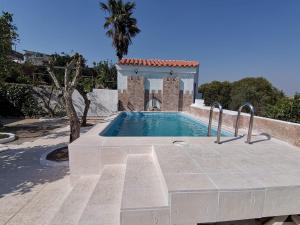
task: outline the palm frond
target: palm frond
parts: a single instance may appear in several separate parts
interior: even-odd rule
[[[116,50],[116,54],[120,60],[125,54],[126,56],[128,52],[128,48],[132,43],[132,38],[136,36],[140,31],[137,25],[137,19],[133,16],[133,12],[136,6],[134,2],[125,2],[125,3],[121,0],[107,0],[107,3],[100,3],[100,8],[109,14],[105,19],[104,26],[105,29],[108,29],[106,33],[108,37],[112,38],[112,44]]]
[[[102,9],[104,11],[108,11],[109,13],[110,10],[108,6],[109,5],[107,5],[104,3],[100,2],[100,9]]]

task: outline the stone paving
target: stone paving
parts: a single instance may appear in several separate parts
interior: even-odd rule
[[[57,146],[64,145],[68,140],[68,127],[55,130],[52,134],[41,138],[32,142],[27,142],[20,145],[1,145],[0,150],[0,224],[30,224],[30,221],[26,221],[32,211],[30,213],[30,208],[25,209],[27,206],[34,203],[35,199],[44,199],[44,208],[42,208],[44,217],[35,224],[44,224],[42,220],[47,218],[48,209],[51,210],[50,204],[51,202],[55,203],[58,198],[64,195],[64,190],[69,184],[69,171],[68,167],[48,167],[40,165],[40,157],[47,150],[56,148]],[[39,218],[41,215],[36,210],[35,212]]]
[[[215,137],[103,137],[98,135],[106,124],[99,124],[69,146],[70,156],[70,169],[72,179],[93,175],[100,175],[104,168],[109,165],[126,165],[122,201],[119,209],[122,225],[151,225],[155,224],[164,225],[191,225],[201,223],[209,223],[271,217],[283,215],[294,215],[300,213],[300,181],[299,177],[300,169],[300,149],[264,134],[252,136],[251,144],[245,144],[245,136],[235,137],[222,137],[221,144],[215,144]],[[95,219],[93,224],[98,224]]]
[[[0,225],[71,225],[75,224],[112,225],[168,225],[190,225],[199,223],[251,219],[244,222],[231,222],[223,224],[260,224],[270,216],[300,214],[300,180],[298,175],[300,171],[300,152],[298,148],[277,140],[261,136],[254,136],[252,145],[244,143],[244,138],[222,138],[222,145],[214,144],[215,137],[191,138],[187,137],[153,138],[148,137],[134,138],[103,138],[97,134],[107,125],[101,122],[70,145],[71,177],[67,166],[51,167],[40,165],[40,157],[50,149],[66,144],[68,140],[68,128],[57,129],[51,134],[37,140],[19,145],[0,146]],[[253,219],[263,217],[260,221]]]

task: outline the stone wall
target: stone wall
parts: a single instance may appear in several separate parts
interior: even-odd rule
[[[192,93],[188,91],[186,91],[183,95],[183,100],[182,111],[189,111],[190,107],[193,103],[193,93]]]
[[[128,108],[132,111],[143,111],[145,106],[145,97],[144,82],[144,78],[141,76],[128,76],[128,82],[127,80],[128,90],[127,88],[128,94],[128,101],[127,108]]]
[[[127,108],[128,104],[128,95],[127,90],[118,90],[118,110],[121,111],[129,111],[128,106]]]
[[[271,135],[271,136],[289,143],[300,147],[300,124],[283,121],[261,117],[255,116],[254,119],[253,130],[257,133],[265,133]],[[198,117],[208,120],[210,107],[192,105],[190,108],[190,113]],[[234,129],[237,115],[237,112],[228,110],[223,110],[223,125],[230,127]],[[239,127],[243,129],[248,129],[249,123],[249,118],[250,118],[249,114],[242,113],[240,118]],[[216,121],[218,120],[218,113],[217,111],[213,113],[213,120]]]
[[[93,91],[89,93],[88,92],[88,97],[91,102],[88,113],[87,117],[96,117],[109,115],[113,113],[118,111],[118,91],[116,90],[104,89],[93,89]],[[76,111],[79,116],[82,116],[84,109],[85,106],[84,101],[82,97],[78,92],[79,91],[75,90],[72,96],[74,106]]]
[[[118,103],[120,111],[136,111],[153,110],[151,104],[152,99],[156,99],[159,103],[159,110],[164,111],[188,111],[190,106],[193,102],[193,92],[187,91],[183,92],[180,88],[180,79],[175,77],[167,77],[163,79],[163,90],[153,90],[145,89],[145,80],[143,76],[127,76],[127,89],[123,90],[118,90]]]
[[[168,77],[163,79],[163,85],[162,104],[162,111],[178,111],[179,109],[179,79],[177,78],[172,78]]]

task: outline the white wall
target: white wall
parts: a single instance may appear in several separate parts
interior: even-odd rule
[[[194,87],[194,82],[196,82],[198,87],[198,67],[194,68],[190,67],[151,67],[139,66],[121,65],[117,64],[118,76],[118,90],[127,90],[127,76],[144,76],[145,80],[145,89],[154,90],[163,90],[163,78],[168,77],[176,77],[180,78],[180,89],[186,91],[192,92]],[[172,69],[172,75],[169,74]],[[137,71],[137,74],[134,72]]]
[[[114,112],[118,112],[118,91],[116,90],[104,89],[93,89],[93,91],[88,94],[88,97],[91,101],[90,107],[88,112],[88,116],[93,117],[109,115]],[[76,111],[79,116],[81,116],[84,110],[84,105],[85,107],[84,101],[80,94],[75,90],[72,97],[74,106]]]

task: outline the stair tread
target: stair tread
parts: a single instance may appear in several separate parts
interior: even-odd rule
[[[27,203],[17,214],[6,223],[8,225],[16,225],[23,224],[21,225],[43,224],[47,224],[50,218],[54,216],[57,211],[57,205],[62,205],[64,198],[68,195],[72,188],[70,186],[68,177],[52,182],[48,184],[38,193],[34,196],[32,200]]]
[[[72,225],[77,224],[84,209],[94,189],[99,178],[99,176],[94,175],[96,176],[86,176],[79,179],[75,185],[73,189],[63,203],[57,213],[52,219],[49,224],[50,225]]]
[[[160,172],[154,163],[152,155],[147,154],[128,155],[126,170],[124,186],[122,201],[122,210],[131,209],[152,208],[167,207],[168,205],[167,197],[164,192],[163,185],[160,178]]]
[[[104,167],[102,174],[88,202],[82,214],[78,224],[81,225],[91,224],[96,225],[113,225],[120,224],[120,212],[122,193],[125,174],[125,165],[119,165],[108,165]]]

